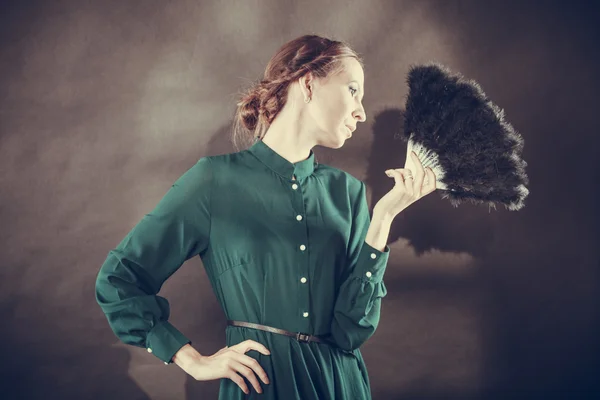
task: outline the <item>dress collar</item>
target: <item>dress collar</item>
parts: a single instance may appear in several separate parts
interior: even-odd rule
[[[284,178],[291,180],[294,174],[298,180],[306,178],[313,173],[316,164],[315,157],[313,150],[311,148],[309,157],[307,159],[294,163],[288,161],[263,142],[262,140],[258,139],[248,150],[254,155],[263,163],[272,170]]]

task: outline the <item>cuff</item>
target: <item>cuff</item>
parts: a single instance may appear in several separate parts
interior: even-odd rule
[[[386,268],[389,256],[390,250],[389,246],[386,244],[383,251],[381,251],[373,247],[364,241],[362,247],[358,256],[356,265],[352,275],[368,281],[377,282],[381,282]]]
[[[184,335],[169,322],[167,321],[162,321],[154,326],[147,336],[146,341],[146,347],[148,352],[153,354],[166,364],[172,363],[172,358],[178,350],[182,348],[186,344],[191,343],[191,340]]]

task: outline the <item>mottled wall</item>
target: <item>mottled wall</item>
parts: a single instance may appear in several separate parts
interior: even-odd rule
[[[314,148],[319,161],[345,170],[368,183],[371,205],[393,186],[383,171],[404,166],[405,146],[393,136],[401,127],[401,111],[406,93],[405,76],[411,63],[436,60],[478,81],[524,138],[530,192],[525,208],[518,212],[467,205],[454,208],[436,192],[408,208],[395,219],[389,243],[393,251],[385,278],[388,290],[378,331],[362,348],[376,399],[437,399],[592,398],[600,393],[600,306],[598,203],[599,88],[598,7],[587,1],[306,1],[22,1],[3,2],[0,11],[0,378],[2,398],[121,399],[215,399],[219,381],[197,382],[175,365],[166,366],[144,350],[118,342],[94,298],[95,277],[108,252],[156,204],[172,183],[202,156],[234,152],[229,136],[238,89],[260,77],[270,57],[283,42],[310,32],[345,40],[364,56],[367,121],[340,150]],[[200,353],[212,354],[224,345],[225,319],[210,287],[200,259],[193,258],[165,283],[161,292],[172,304],[172,322],[189,336]]]

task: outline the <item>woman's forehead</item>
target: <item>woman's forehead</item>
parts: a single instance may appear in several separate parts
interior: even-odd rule
[[[343,60],[343,72],[347,77],[351,79],[355,79],[360,83],[364,78],[364,72],[362,67],[356,59],[352,58],[347,58]]]
[[[362,71],[350,70],[343,69],[341,72],[336,75],[334,79],[337,81],[341,81],[346,83],[355,82],[361,86],[363,85],[363,81],[364,77],[363,76]]]

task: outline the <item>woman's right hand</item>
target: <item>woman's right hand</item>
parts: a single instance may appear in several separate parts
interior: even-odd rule
[[[258,393],[262,393],[262,389],[256,377],[257,374],[265,384],[269,384],[269,380],[267,375],[257,360],[256,360],[244,354],[250,350],[255,350],[265,355],[270,355],[269,351],[264,345],[252,340],[246,340],[238,344],[230,347],[226,346],[213,355],[209,356],[202,356],[194,363],[192,376],[199,381],[203,381],[224,378],[229,378],[234,382],[247,394],[249,394],[249,390],[241,374],[249,380]]]

